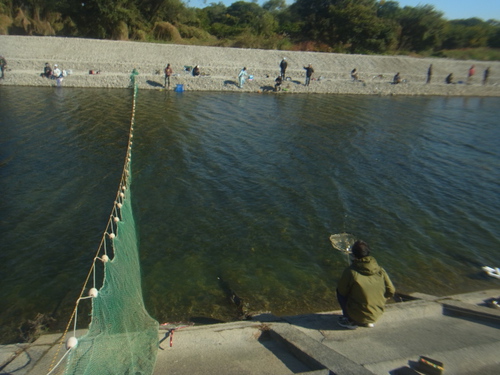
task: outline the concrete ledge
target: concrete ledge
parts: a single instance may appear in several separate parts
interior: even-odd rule
[[[448,300],[444,301],[440,301],[443,307],[443,313],[446,315],[451,315],[468,317],[485,321],[489,321],[496,324],[500,323],[500,309],[496,309],[488,307],[482,306],[474,305],[460,301],[454,300]]]
[[[331,370],[334,374],[351,375],[373,375],[367,369],[325,346],[321,343],[311,338],[302,332],[287,324],[283,323],[275,323],[271,329],[271,336],[284,343],[294,355],[312,368],[325,369]]]
[[[387,305],[384,313],[378,323],[383,324],[381,323],[390,322],[392,324],[396,322],[406,321],[412,319],[417,319],[441,316],[442,314],[442,306],[433,300],[426,299],[424,300],[418,300],[410,301]]]
[[[410,297],[416,299],[424,300],[429,301],[434,301],[438,299],[439,299],[439,297],[432,295],[427,294],[418,292],[416,292],[411,294],[410,293]]]
[[[339,311],[283,317],[275,317],[271,313],[255,316],[253,321],[243,321],[186,327],[176,332],[173,347],[160,340],[165,339],[166,330],[160,328],[158,335],[160,345],[154,375],[172,374],[183,375],[209,374],[224,375],[242,374],[253,375],[271,374],[276,375],[374,375],[396,374],[398,369],[410,369],[421,354],[445,363],[445,374],[462,375],[498,375],[500,366],[500,338],[498,334],[500,326],[500,309],[485,307],[490,299],[498,299],[500,289],[438,297],[423,294],[413,294],[413,299],[388,305],[385,313],[374,329],[363,328],[347,330],[337,326]],[[0,374],[31,375],[46,374],[65,353],[64,340],[59,334],[41,336],[35,343],[0,346]],[[78,330],[75,337],[81,337],[86,330]]]

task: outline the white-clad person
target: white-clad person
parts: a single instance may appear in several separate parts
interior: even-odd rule
[[[54,67],[54,69],[52,73],[52,77],[55,79],[56,79],[57,86],[60,86],[62,82],[63,78],[63,74],[61,70],[59,68],[57,64],[55,64]]]

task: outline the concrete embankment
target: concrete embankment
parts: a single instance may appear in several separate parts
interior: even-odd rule
[[[400,56],[351,55],[327,53],[211,47],[71,38],[11,36],[0,35],[0,54],[4,56],[8,63],[5,79],[0,81],[0,85],[31,86],[56,86],[56,81],[40,77],[45,63],[58,64],[60,68],[70,73],[63,81],[62,87],[127,88],[131,71],[135,68],[139,71],[138,81],[140,89],[161,89],[164,83],[163,70],[168,62],[172,65],[174,74],[171,80],[170,91],[181,84],[186,91],[264,92],[274,90],[274,80],[279,74],[279,63],[286,56],[288,67],[282,93],[310,93],[386,95],[500,96],[500,62],[463,61],[438,58],[419,58]],[[237,76],[242,67],[247,67],[248,74],[254,78],[247,81],[242,89],[237,87]],[[313,79],[308,87],[304,85],[305,66],[311,63],[314,69]],[[200,66],[202,76],[194,77],[184,67]],[[349,74],[353,68],[357,68],[361,82],[353,82]],[[391,84],[393,77],[398,71],[405,82],[395,85]],[[426,85],[427,71],[430,64],[434,65],[431,83]],[[456,84],[445,84],[444,80],[449,73],[453,73]],[[491,68],[487,84],[483,85],[483,73],[487,67]],[[467,81],[468,72],[471,65],[475,65],[475,75]],[[88,74],[91,70],[100,74]]]
[[[281,375],[298,373],[316,375],[419,374],[415,371],[420,355],[443,363],[444,373],[457,375],[472,374],[492,375],[500,372],[500,309],[492,307],[489,302],[500,297],[500,288],[478,292],[442,297],[414,293],[404,302],[393,303],[387,306],[386,312],[374,328],[359,328],[355,330],[347,330],[337,325],[338,311],[279,318],[271,315],[256,316],[254,320],[183,328],[176,331],[170,347],[170,340],[165,339],[166,331],[160,329],[158,354],[154,375],[166,374],[189,375],[203,374],[226,375],[242,374],[249,375]],[[31,344],[8,345],[0,347],[0,373],[22,375],[35,375],[46,374],[51,366],[63,355],[64,346],[60,346],[61,334],[41,336],[37,341]]]

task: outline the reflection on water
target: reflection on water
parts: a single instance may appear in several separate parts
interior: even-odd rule
[[[236,318],[236,310],[220,287],[219,276],[248,303],[250,310],[268,310],[278,315],[337,309],[334,293],[337,280],[347,261],[333,249],[327,238],[333,233],[348,231],[370,243],[379,262],[387,269],[399,291],[444,294],[495,287],[499,283],[480,274],[481,265],[499,266],[495,250],[500,244],[499,160],[497,114],[499,98],[406,98],[312,95],[274,95],[140,91],[138,100],[133,155],[135,213],[139,232],[145,301],[151,315],[161,322],[202,318],[228,320]],[[37,312],[52,313],[64,326],[87,273],[112,206],[124,159],[130,115],[131,92],[124,90],[1,88],[0,93],[0,236],[2,275],[0,282],[3,303],[0,312],[1,335],[7,338],[24,319],[33,319]]]

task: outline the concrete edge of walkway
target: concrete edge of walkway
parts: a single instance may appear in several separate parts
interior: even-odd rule
[[[292,320],[313,320],[322,315],[340,315],[339,311],[291,317],[278,317],[271,314],[256,315],[252,320],[187,327],[183,329],[217,332],[251,327],[260,330],[267,330],[273,339],[284,345],[291,353],[310,367],[311,371],[307,373],[312,375],[341,374],[345,375],[354,374],[374,374],[370,370],[329,348],[321,342],[309,336],[293,325]],[[500,319],[500,309],[495,309],[487,306],[485,301],[492,298],[500,298],[500,290],[493,289],[484,291],[444,297],[439,297],[416,293],[411,295],[413,300],[388,305],[382,319],[390,322],[426,318],[441,315],[450,315],[473,320],[479,320],[498,326]],[[46,374],[53,365],[55,361],[60,359],[66,352],[61,333],[42,335],[35,342],[6,345],[0,346],[0,374],[14,374],[19,375],[38,374]],[[488,347],[481,350],[496,358],[498,345],[493,348]],[[462,355],[460,353],[447,352],[444,348],[443,353],[450,357]],[[83,336],[87,330],[78,330],[77,337]],[[159,335],[165,332],[160,328]]]
[[[292,326],[288,323],[273,323],[271,330],[271,336],[276,340],[281,342],[298,358],[312,369],[322,370],[327,369],[335,374],[350,375],[368,375],[373,374],[361,365],[354,362],[317,341]]]

